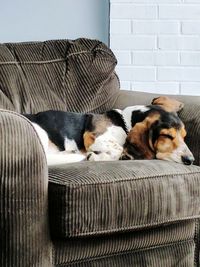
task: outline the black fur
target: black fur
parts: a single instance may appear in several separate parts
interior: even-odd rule
[[[57,111],[51,110],[47,110],[49,111],[40,112],[36,114],[22,114],[27,118],[34,123],[38,124],[42,128],[46,131],[50,140],[58,147],[60,151],[65,151],[64,141],[67,136],[67,138],[75,141],[79,150],[84,148],[83,135],[85,131],[91,131],[91,132],[95,130],[95,125],[93,125],[92,121],[95,114],[85,114],[70,112]],[[116,110],[112,110],[105,113],[105,115],[111,120],[114,125],[122,127],[125,131],[127,133],[126,125],[121,115]]]
[[[122,115],[118,112],[115,110],[109,110],[111,111],[107,111],[105,114],[112,122],[115,126],[120,126],[126,133],[127,135],[128,131],[128,130],[125,122]]]
[[[49,138],[61,151],[65,151],[64,142],[65,136],[69,139],[75,140],[75,141],[77,145],[78,149],[80,149],[84,148],[83,137],[85,126],[87,116],[86,114],[82,114],[70,112],[56,111],[50,110],[48,111],[40,112],[36,114],[22,114],[26,117],[33,122],[36,123],[47,132]]]
[[[155,105],[149,105],[146,107],[150,109],[144,112],[143,112],[139,110],[133,111],[131,120],[132,126],[133,128],[136,123],[141,122],[148,116],[153,113],[159,113],[160,115],[160,121],[161,121],[166,124],[167,128],[171,128],[172,127],[176,128],[176,127],[180,128],[181,126],[181,121],[177,115],[176,113],[168,112],[164,110],[159,106]]]

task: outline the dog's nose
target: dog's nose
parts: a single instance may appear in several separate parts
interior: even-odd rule
[[[194,157],[190,155],[189,156],[187,155],[183,155],[181,158],[183,163],[186,165],[191,165],[194,161]]]

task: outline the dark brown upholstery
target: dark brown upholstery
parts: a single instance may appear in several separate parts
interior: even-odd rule
[[[52,246],[50,240],[48,226],[48,212],[47,208],[48,200],[47,188],[48,184],[48,176],[46,162],[43,149],[31,124],[20,115],[10,111],[0,110],[0,138],[1,142],[0,165],[1,174],[0,177],[0,266],[4,267],[9,266],[17,267],[28,266],[42,266],[47,267],[51,266],[52,258]]]
[[[104,257],[99,257],[69,264],[57,264],[56,267],[98,267],[109,267],[114,266],[139,267],[148,266],[155,267],[159,266],[160,267],[171,267],[194,266],[194,260],[193,262],[194,252],[194,241],[188,241],[186,242],[181,242],[164,246],[148,248],[141,250],[137,250],[129,251],[125,253],[119,253]]]
[[[116,63],[116,59],[110,49],[100,42],[95,40],[83,39],[79,39],[74,41],[67,41],[65,40],[29,43],[9,44],[0,44],[0,108],[4,108],[23,113],[37,112],[50,109],[74,111],[81,112],[85,111],[102,112],[112,107],[116,99],[119,88],[119,82],[114,70]]]
[[[57,239],[55,242],[54,240],[56,249],[55,252],[55,265],[64,264],[67,262],[71,263],[76,262],[90,261],[93,259],[101,258],[105,257],[105,255],[109,256],[122,254],[127,252],[140,251],[142,256],[142,251],[146,249],[153,248],[161,248],[162,251],[162,246],[172,246],[178,242],[181,243],[185,243],[185,240],[189,241],[193,241],[193,236],[195,228],[195,223],[192,219],[188,221],[180,222],[168,225],[164,227],[163,226],[145,229],[141,231],[128,231],[120,233],[107,235],[93,236],[81,238],[69,238],[67,243],[65,240]],[[177,257],[180,259],[180,255]]]
[[[195,200],[200,199],[200,189],[199,187],[200,167],[189,167],[179,164],[153,160],[151,161],[131,161],[124,163],[123,161],[117,162],[100,162],[96,163],[86,162],[50,168],[49,172],[50,212],[50,216],[53,231],[56,236],[65,237],[86,236],[115,233],[130,230],[141,229],[166,223],[191,219],[199,217],[200,211],[200,204]]]
[[[200,167],[196,166],[187,167],[179,164],[156,161],[112,162],[93,163],[89,162],[53,167],[49,169],[49,188],[47,188],[48,176],[45,155],[35,131],[27,120],[15,112],[33,112],[50,109],[102,112],[113,107],[119,108],[136,104],[149,104],[155,95],[142,93],[119,91],[119,82],[114,70],[116,61],[112,51],[99,41],[83,39],[72,41],[65,40],[34,43],[6,44],[0,45],[0,109],[0,138],[1,142],[0,155],[0,266],[5,267],[49,267],[53,266],[100,267],[144,267],[186,267],[199,266],[200,229],[199,225],[200,211]],[[200,166],[200,154],[199,150],[200,140],[200,97],[177,97],[187,104],[180,114],[188,131],[187,141],[196,158],[195,164]]]

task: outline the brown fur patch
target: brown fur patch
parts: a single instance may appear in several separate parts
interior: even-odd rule
[[[92,120],[92,124],[94,129],[93,131],[96,135],[97,136],[101,135],[102,134],[107,130],[108,126],[110,126],[112,124],[110,120],[106,117],[104,116],[106,115],[94,115],[93,119]]]
[[[186,137],[187,133],[184,126],[183,126],[180,131],[181,135],[183,138],[184,139]]]
[[[155,147],[157,152],[159,151],[161,153],[172,153],[173,150],[177,147],[175,143],[170,139],[163,136],[160,136],[156,142],[155,143],[154,147]]]
[[[95,141],[96,136],[95,133],[86,131],[83,136],[84,141],[84,145],[87,152],[88,149]]]
[[[181,110],[184,106],[185,105],[181,102],[175,99],[170,98],[166,96],[163,96],[153,99],[152,104],[154,105],[158,105],[162,107],[165,111],[170,112],[177,112]]]
[[[92,126],[91,124],[92,131],[86,131],[83,136],[85,149],[87,152],[89,148],[95,141],[96,137],[103,134],[111,124],[112,124],[110,120],[103,115],[95,114],[92,119],[91,122]]]
[[[175,138],[177,134],[177,130],[174,128],[170,128],[168,129],[162,129],[160,132],[161,136],[163,134],[164,135],[168,135],[172,137],[173,138]]]
[[[155,156],[152,150],[150,149],[149,144],[148,132],[152,124],[160,118],[160,114],[156,113],[154,113],[147,117],[142,122],[136,123],[129,133],[127,139],[129,143],[135,145],[142,154],[144,159],[151,159]],[[127,152],[126,150],[125,153]]]

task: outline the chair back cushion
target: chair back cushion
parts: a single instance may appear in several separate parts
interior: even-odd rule
[[[58,40],[42,42],[0,44],[0,108],[12,110],[22,113],[33,113],[50,109],[83,112],[103,112],[111,108],[116,100],[119,88],[119,82],[114,70],[117,62],[115,57],[110,49],[100,41],[81,38],[73,41],[69,40]]]

